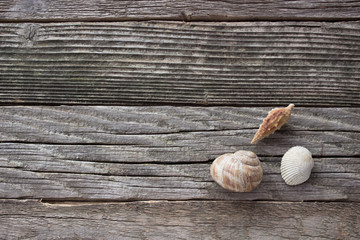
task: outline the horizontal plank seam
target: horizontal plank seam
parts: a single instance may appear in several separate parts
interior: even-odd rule
[[[119,104],[103,103],[102,104],[96,103],[93,104],[89,103],[78,103],[74,104],[68,103],[49,103],[45,99],[43,103],[27,102],[21,102],[21,100],[17,101],[11,100],[11,102],[0,101],[0,107],[5,106],[31,106],[35,107],[44,106],[67,106],[71,107],[78,106],[84,107],[85,106],[89,106],[93,107],[98,106],[106,106],[129,107],[140,106],[144,107],[148,106],[157,107],[201,107],[205,108],[210,107],[276,107],[285,105],[283,104],[274,104],[276,103],[270,104],[263,103],[255,104],[248,103],[233,104],[223,103],[225,104],[217,103],[219,104],[211,103],[194,103],[190,102],[186,103],[181,103],[167,102],[165,103],[151,102],[147,104],[143,103],[135,103],[137,102]],[[360,104],[355,105],[351,103],[333,106],[335,105],[322,103],[314,105],[310,103],[305,105],[297,104],[297,107],[316,108],[347,108],[360,109]]]
[[[28,18],[22,19],[14,19],[10,18],[6,19],[0,19],[0,23],[46,23],[87,22],[137,22],[160,21],[183,22],[193,22],[191,23],[200,22],[260,22],[264,21],[273,22],[294,21],[299,22],[344,22],[359,21],[360,17],[258,17],[220,17],[214,18],[210,16],[208,17],[196,17],[192,20],[188,18],[183,17],[183,14],[178,17],[155,17],[124,17],[110,18],[106,17],[102,18],[67,18],[59,19],[55,18],[41,19],[32,19]]]
[[[114,204],[139,203],[152,203],[161,202],[178,203],[201,202],[235,202],[240,203],[238,202],[251,203],[261,203],[284,204],[309,203],[319,203],[323,204],[330,203],[336,203],[336,202],[340,203],[353,204],[360,205],[360,202],[355,202],[344,200],[316,200],[294,201],[280,201],[258,200],[235,200],[237,201],[231,200],[226,200],[204,199],[178,200],[159,199],[153,200],[138,200],[134,199],[122,200],[108,199],[110,200],[98,199],[61,199],[39,198],[0,198],[0,205],[2,201],[10,201],[29,202],[27,201],[33,202],[37,202],[41,203],[45,205],[77,205],[77,206],[81,205]]]

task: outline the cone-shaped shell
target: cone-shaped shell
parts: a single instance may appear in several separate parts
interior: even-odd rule
[[[310,176],[314,163],[311,153],[308,149],[300,146],[296,146],[288,150],[284,155],[281,162],[281,175],[282,177],[288,185],[297,185],[302,183],[308,180]]]
[[[289,120],[291,113],[291,109],[296,105],[292,104],[291,103],[288,107],[284,108],[277,108],[273,109],[269,112],[267,117],[263,120],[263,122],[252,140],[251,144],[255,143],[264,138],[275,132],[275,131],[279,129]]]
[[[210,171],[211,175],[215,182],[224,188],[231,191],[240,192],[248,192],[256,188],[260,183],[262,179],[263,173],[262,167],[260,162],[256,154],[250,151],[238,151],[233,154],[231,153],[224,154],[215,159],[211,166]]]

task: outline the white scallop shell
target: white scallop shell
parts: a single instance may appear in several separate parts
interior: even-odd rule
[[[295,146],[288,150],[284,155],[281,162],[281,175],[282,177],[288,185],[297,185],[303,183],[309,179],[314,163],[311,152],[307,149],[303,147],[299,146]]]

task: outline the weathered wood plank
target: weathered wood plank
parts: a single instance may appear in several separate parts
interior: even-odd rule
[[[302,20],[339,20],[360,19],[360,1],[342,1],[328,0],[322,1],[318,0],[310,1],[282,1],[278,0],[272,1],[238,1],[234,0],[222,1],[209,1],[191,0],[180,1],[172,0],[162,1],[158,0],[146,1],[142,0],[134,1],[93,0],[89,1],[81,0],[72,1],[66,0],[59,0],[55,2],[50,0],[34,0],[30,1],[26,0],[4,0],[0,2],[0,20],[15,21],[13,20],[28,21],[41,20],[45,21],[88,20],[96,21],[109,20],[113,21],[126,20],[144,20],[165,19],[191,21],[208,20],[206,21],[263,20],[281,20],[285,19]]]
[[[290,102],[303,106],[360,106],[360,22],[341,23],[287,22],[202,23],[156,22],[125,22],[117,23],[0,24],[0,102],[11,104],[107,104],[111,105],[122,104],[190,104],[250,106],[257,105],[282,105]]]
[[[144,162],[139,156],[139,152],[146,162],[157,161],[165,162],[170,161],[207,161],[226,151],[235,151],[240,148],[247,148],[254,151],[260,155],[281,156],[290,146],[299,145],[307,147],[317,156],[359,156],[358,148],[360,125],[359,127],[360,112],[359,108],[301,108],[295,107],[290,121],[279,131],[255,145],[250,144],[251,140],[262,120],[271,108],[202,107],[111,107],[99,106],[95,107],[67,106],[59,107],[31,106],[0,107],[0,142],[7,143],[16,142],[50,144],[63,144],[118,145],[107,147],[107,152],[116,151],[120,149],[128,154],[125,159]],[[82,146],[83,151],[95,153],[99,151],[103,153],[97,146]],[[82,150],[75,145],[73,152]],[[169,153],[174,157],[169,159]]]
[[[252,200],[256,199],[289,201],[312,200],[335,200],[360,201],[359,141],[359,108],[295,108],[290,120],[281,130],[255,145],[248,144],[269,108],[200,107],[106,107],[64,106],[60,107],[38,106],[9,106],[0,108],[1,143],[0,148],[0,169],[2,178],[0,198],[22,198],[120,200],[142,200],[161,199],[182,200],[191,199]],[[233,152],[240,149],[251,150],[258,154],[263,162],[265,175],[262,184],[254,192],[244,194],[230,193],[217,186],[211,179],[209,173],[209,165],[213,159],[226,152]],[[300,145],[307,147],[315,156],[316,164],[312,178],[305,184],[295,187],[286,186],[279,173],[280,158],[291,146]]]
[[[144,202],[76,204],[45,204],[34,201],[25,201],[1,200],[0,205],[0,238],[9,240],[22,238],[41,239],[103,239],[191,239],[282,239],[358,239],[360,235],[360,203],[305,203],[242,202],[236,201],[225,202],[201,201],[179,202],[157,201]]]
[[[126,163],[118,162],[120,158],[126,158],[127,154],[119,150],[117,154],[107,153],[104,146],[101,152],[106,152],[106,158],[111,158],[113,162],[107,162],[102,156],[95,157],[90,153],[80,159],[76,150],[62,146],[63,152],[57,151],[52,146],[36,145],[38,151],[34,151],[34,146],[12,144],[8,145],[1,144],[0,169],[1,183],[0,198],[26,198],[62,200],[69,199],[86,201],[91,200],[114,200],[118,201],[163,199],[172,200],[204,199],[209,200],[265,200],[288,201],[329,201],[333,200],[352,201],[360,202],[360,163],[359,158],[315,158],[315,165],[310,180],[300,186],[287,186],[280,176],[280,157],[261,157],[264,173],[263,181],[257,189],[250,193],[234,193],[226,191],[213,182],[209,173],[210,163],[192,163],[190,158],[188,164],[146,163]],[[137,152],[139,158],[144,161],[141,152]],[[69,157],[60,156],[64,153],[70,155]],[[186,156],[186,152],[181,153]],[[173,156],[168,154],[168,158]]]

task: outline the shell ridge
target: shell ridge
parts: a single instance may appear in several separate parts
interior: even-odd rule
[[[281,170],[281,175],[285,182],[289,185],[297,185],[302,183],[308,180],[311,174],[311,171],[314,165],[314,162],[312,158],[311,152],[307,149],[299,146],[296,146],[291,148],[286,152],[282,158],[280,170]]]
[[[259,185],[262,179],[263,174],[261,164],[255,153],[248,151],[238,151],[232,154],[224,154],[215,159],[210,168],[210,173],[215,182],[224,188],[233,191],[241,192],[245,192],[250,191],[255,188]]]

